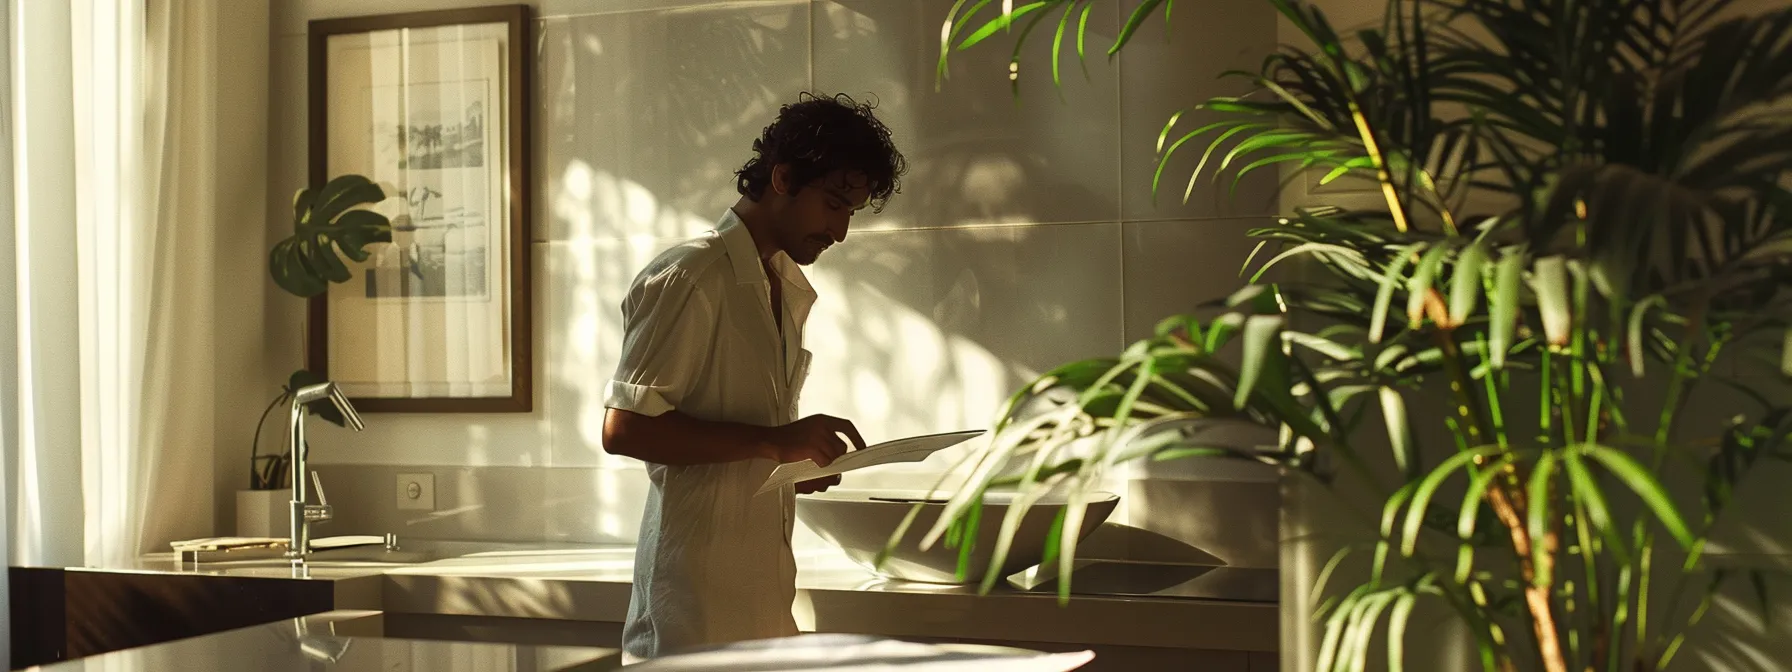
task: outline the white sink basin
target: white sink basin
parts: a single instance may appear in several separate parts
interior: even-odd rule
[[[956,584],[980,582],[987,571],[1001,525],[1014,495],[1007,493],[987,493],[985,497],[978,536],[964,581],[956,577],[959,549],[947,547],[943,539],[928,550],[921,551],[918,544],[943,511],[947,495],[939,493],[929,500],[925,491],[834,489],[797,498],[797,518],[808,528],[843,551],[855,563],[885,578],[920,582]],[[1067,497],[1050,494],[1027,509],[1001,571],[1004,577],[1040,564],[1051,524],[1067,503]],[[1085,537],[1105,521],[1120,501],[1118,495],[1102,492],[1088,506],[1077,538]],[[875,559],[916,503],[925,502],[914,523],[880,568]]]

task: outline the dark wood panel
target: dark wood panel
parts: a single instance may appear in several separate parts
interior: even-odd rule
[[[333,609],[334,595],[332,582],[205,575],[142,574],[72,571],[65,574],[67,655],[70,659],[324,612]]]
[[[11,659],[9,669],[16,669],[60,661],[66,658],[66,627],[63,569],[9,567],[8,572]]]

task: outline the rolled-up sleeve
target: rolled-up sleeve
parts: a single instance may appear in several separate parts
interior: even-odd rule
[[[606,406],[652,416],[680,407],[698,381],[710,357],[717,329],[717,312],[711,298],[685,272],[674,270],[645,279],[633,286],[623,304],[625,332],[623,349],[617,369],[606,389]]]

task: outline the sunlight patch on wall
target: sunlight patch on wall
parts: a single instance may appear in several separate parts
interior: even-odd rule
[[[594,466],[623,469],[640,469],[639,461],[605,454],[601,446],[604,389],[620,357],[624,337],[620,307],[635,274],[659,252],[682,239],[700,235],[714,227],[715,222],[662,204],[645,186],[574,159],[561,171],[560,190],[553,199],[554,217],[564,235],[543,246],[547,269],[545,339],[547,346],[547,415],[554,427],[550,459],[553,466]]]
[[[815,8],[823,14],[817,22],[816,30],[829,30],[835,38],[843,40],[858,37],[866,37],[877,34],[878,27],[875,19],[836,2],[819,3]]]
[[[552,271],[555,318],[550,324],[552,363],[547,370],[553,398],[548,411],[555,425],[554,463],[558,466],[625,466],[625,460],[601,453],[604,387],[620,356],[623,340],[620,306],[635,268],[646,263],[662,246],[654,241],[640,238],[632,240],[597,239],[547,245]]]
[[[621,490],[618,475],[615,471],[606,469],[598,472],[598,482],[596,492],[599,500],[598,531],[608,537],[620,537],[623,532],[622,518],[619,511],[625,507],[618,495]],[[638,535],[638,528],[633,532]]]
[[[525,467],[546,465],[550,430],[546,418],[540,415],[501,414],[457,414],[450,416],[431,414],[363,413],[365,430],[357,433],[311,417],[307,424],[308,442],[313,449],[311,464],[351,464],[505,466]],[[283,432],[285,422],[271,418],[262,431]],[[263,450],[271,453],[275,449],[271,441]]]
[[[1024,185],[1025,172],[1017,162],[1010,158],[998,156],[985,156],[972,159],[965,168],[962,197],[992,209],[999,209],[1012,201],[1018,188]]]
[[[616,240],[674,240],[700,235],[714,226],[715,219],[667,207],[642,183],[619,176],[593,166],[583,160],[573,159],[559,172],[558,189],[552,198],[553,224],[557,228],[548,238],[555,241]]]
[[[988,429],[1011,388],[1010,367],[978,343],[940,330],[931,317],[864,285],[854,283],[842,272],[823,270],[811,275],[821,298],[811,316],[805,338],[814,358],[802,398],[802,414],[822,413],[850,419],[870,444],[912,435],[969,429]],[[884,473],[938,473],[969,449],[969,445],[940,453],[924,463],[892,465],[878,469]]]
[[[973,340],[943,331],[937,313],[979,312],[981,293],[976,275],[958,276],[944,297],[924,313],[836,270],[807,268],[821,296],[807,326],[806,344],[815,357],[804,393],[802,414],[825,413],[851,419],[870,443],[916,434],[987,427],[1017,382],[1039,372],[1009,364]],[[593,466],[639,470],[640,462],[602,452],[603,388],[620,355],[622,336],[620,305],[635,272],[666,246],[712,229],[715,222],[665,205],[643,186],[574,160],[565,167],[553,207],[566,239],[547,243],[549,289],[550,412],[555,424],[553,466]],[[891,466],[886,472],[938,473],[975,444],[970,444],[923,464]],[[879,259],[898,265],[915,260]]]

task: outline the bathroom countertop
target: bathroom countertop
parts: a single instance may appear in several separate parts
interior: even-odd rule
[[[1087,573],[1079,568],[1069,600],[1061,605],[1049,580],[1034,581],[1034,590],[999,584],[990,594],[978,596],[976,586],[944,585],[884,580],[834,552],[799,553],[798,594],[793,610],[800,630],[908,637],[931,637],[1249,651],[1276,651],[1279,626],[1275,568],[1179,567],[1180,574],[1162,576],[1165,565],[1093,562]],[[407,544],[408,562],[316,560],[300,572],[282,560],[182,564],[169,554],[149,555],[130,567],[85,570],[204,574],[335,582],[338,609],[372,609],[386,612],[613,622],[624,621],[632,578],[634,546],[420,541]]]
[[[382,672],[394,669],[438,670],[444,672],[502,669],[520,672],[549,672],[617,669],[621,665],[620,652],[613,649],[394,639],[384,638],[378,612],[344,610],[248,627],[25,669],[36,672],[75,672],[94,669],[115,672],[174,670],[197,672],[254,670],[270,672],[328,670],[343,672]]]
[[[1083,586],[1060,606],[1052,583],[1030,591],[1000,584],[987,595],[978,595],[975,585],[947,585],[885,580],[850,562],[839,552],[799,553],[795,615],[800,630],[895,636],[1099,644],[1217,650],[1276,651],[1278,646],[1277,570],[1270,568],[1200,567],[1179,575],[1151,577],[1149,562],[1101,573],[1102,561],[1089,561],[1091,572],[1079,571],[1072,587]],[[619,622],[625,619],[632,579],[633,545],[482,553],[391,569],[387,574],[384,609],[397,612]],[[1115,572],[1139,578],[1133,582],[1116,580]]]
[[[250,579],[297,580],[327,584],[331,589],[335,606],[340,609],[380,609],[386,572],[401,565],[386,563],[310,563],[295,566],[288,561],[275,559],[230,561],[198,564],[180,562],[171,552],[143,556],[128,564],[99,567],[68,567],[65,571],[194,576],[219,576]]]

